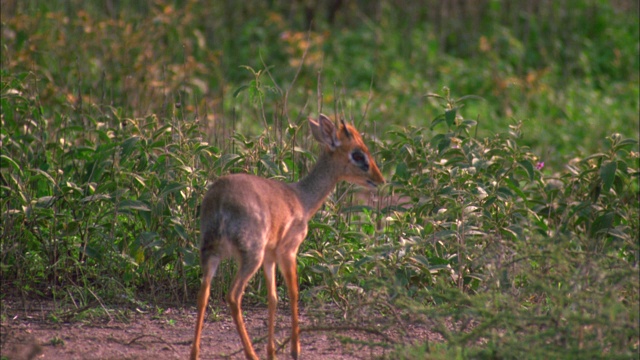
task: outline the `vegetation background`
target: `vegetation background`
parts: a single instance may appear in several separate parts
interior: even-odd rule
[[[349,120],[362,130],[389,182],[373,200],[342,184],[312,222],[299,256],[302,302],[320,306],[332,302],[351,322],[385,324],[385,330],[401,331],[407,321],[424,322],[443,335],[444,343],[409,344],[381,342],[366,345],[394,348],[391,358],[634,358],[639,352],[639,149],[640,46],[638,2],[629,0],[443,1],[206,1],[184,0],[30,1],[2,0],[0,204],[3,208],[0,229],[2,297],[53,298],[62,308],[99,302],[115,305],[193,303],[199,282],[198,250],[198,206],[209,180],[231,172],[248,172],[292,182],[305,173],[316,157],[304,118],[322,112]],[[233,273],[233,263],[222,266],[211,296],[221,299]],[[264,302],[262,278],[257,276],[248,289],[247,302]]]

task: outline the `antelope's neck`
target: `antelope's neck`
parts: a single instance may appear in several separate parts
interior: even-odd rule
[[[306,212],[307,218],[311,218],[322,205],[328,196],[334,189],[339,179],[336,169],[332,165],[330,155],[324,151],[320,156],[317,162],[311,170],[308,175],[303,178],[298,182],[292,185],[297,192]]]

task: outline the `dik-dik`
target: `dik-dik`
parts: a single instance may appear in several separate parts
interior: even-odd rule
[[[344,122],[337,128],[327,116],[321,114],[318,120],[309,119],[308,123],[314,138],[321,144],[322,150],[317,162],[308,175],[296,183],[287,183],[246,174],[234,174],[223,177],[214,182],[204,197],[201,208],[201,262],[203,276],[197,302],[198,310],[194,341],[191,352],[191,360],[199,357],[202,326],[210,292],[210,284],[218,266],[223,259],[232,257],[238,262],[238,270],[227,296],[227,302],[242,342],[247,359],[258,359],[246,330],[241,309],[242,296],[248,282],[261,266],[264,270],[268,295],[268,335],[267,354],[269,359],[275,358],[276,349],[274,337],[277,298],[275,269],[276,263],[285,280],[290,300],[292,325],[291,342],[291,355],[296,360],[300,353],[298,314],[298,290],[296,260],[298,249],[307,234],[308,222],[320,207],[339,181],[343,180],[369,188],[373,188],[384,183],[384,178],[357,130]]]

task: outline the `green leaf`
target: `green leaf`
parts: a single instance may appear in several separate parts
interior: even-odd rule
[[[22,174],[20,166],[11,158],[5,155],[0,155],[0,168],[5,168],[9,166],[7,165],[11,165],[19,174]]]
[[[183,225],[179,224],[174,224],[173,227],[174,232],[182,239],[184,240],[188,240],[189,238],[189,237]]]
[[[451,139],[447,137],[444,137],[438,144],[438,149],[439,153],[441,153],[446,149],[448,148],[451,142]]]
[[[196,265],[200,265],[199,262],[199,258],[196,254],[196,252],[195,252],[190,249],[184,248],[180,248],[180,250],[184,255],[184,264],[189,267],[195,266]]]
[[[231,166],[238,161],[242,159],[241,155],[235,154],[224,154],[215,162],[214,167],[217,168],[221,168],[225,170],[226,170]]]
[[[428,93],[424,95],[426,97],[430,97],[442,100],[446,100],[446,98],[440,95],[433,93]]]
[[[364,255],[361,259],[357,260],[354,264],[355,267],[360,267],[369,263],[375,263],[377,260],[377,258],[369,255]]]
[[[85,248],[81,248],[80,250],[90,258],[100,260],[103,258],[104,252],[102,249],[91,245],[89,245]]]
[[[55,196],[45,196],[38,198],[36,202],[36,206],[39,207],[44,208],[48,208],[52,206],[55,201]]]
[[[617,151],[623,147],[629,145],[635,145],[639,142],[637,140],[629,138],[621,140],[619,143],[617,143],[614,149],[615,150]]]
[[[176,167],[176,168],[181,170],[185,172],[185,173],[190,175],[193,174],[194,170],[192,167],[185,165],[180,165]]]
[[[64,155],[76,160],[91,160],[92,156],[95,152],[95,151],[92,147],[84,146],[80,146],[72,148]]]
[[[522,160],[520,161],[519,162],[520,166],[524,168],[527,172],[529,176],[529,180],[533,180],[535,174],[533,164],[528,160]]]
[[[485,208],[491,206],[497,199],[498,198],[494,195],[492,195],[490,196],[485,198],[483,204],[483,205]]]
[[[457,234],[457,232],[452,230],[443,230],[435,233],[435,237],[438,239],[444,239],[458,235]]]
[[[427,268],[431,265],[429,261],[425,256],[418,254],[410,258],[412,261]]]
[[[595,153],[583,159],[582,158],[582,162],[587,162],[588,160],[605,157],[609,157],[606,154],[602,153]]]
[[[517,183],[510,178],[505,178],[505,182],[509,188],[515,192],[518,196],[526,202],[527,198],[525,194],[519,187]]]
[[[111,198],[111,196],[107,194],[95,194],[83,198],[79,201],[83,203],[84,203],[96,201],[101,200],[110,200]]]
[[[264,156],[260,159],[260,163],[268,170],[271,175],[278,175],[280,172],[278,166],[266,156]]]
[[[446,122],[448,126],[452,126],[454,123],[457,111],[457,108],[453,108],[453,109],[446,110],[444,115],[445,119]]]
[[[330,225],[314,221],[311,221],[308,226],[309,232],[311,234],[313,229],[314,231],[315,229],[322,230],[327,233],[331,232],[337,235],[339,233],[338,232],[335,228]]]
[[[601,232],[606,231],[612,227],[614,216],[614,212],[608,212],[601,215],[594,220],[592,224],[590,233],[592,237],[596,237]]]
[[[431,266],[429,269],[430,273],[435,275],[439,273],[440,271],[444,270],[445,272],[449,272],[451,271],[451,267],[448,265],[434,265],[436,266]]]
[[[132,153],[135,146],[140,139],[138,136],[134,136],[125,140],[121,145],[122,150],[121,155],[124,157],[128,156]]]
[[[501,186],[503,187],[499,187],[496,191],[497,196],[502,200],[510,200],[510,198],[514,196],[513,192],[508,187],[515,186],[514,184],[509,184],[507,184],[512,186],[507,187]]]
[[[118,210],[120,211],[124,211],[133,210],[149,212],[152,209],[147,204],[141,201],[135,200],[122,200],[118,205]]]
[[[475,120],[470,119],[466,119],[460,124],[467,128],[470,128],[477,125],[477,121]]]
[[[518,234],[513,230],[507,227],[503,227],[499,229],[503,235],[507,235],[511,237],[512,240],[518,240]]]
[[[55,181],[50,174],[40,169],[30,169],[34,172],[41,175],[48,180],[51,184],[55,184]]]
[[[253,103],[255,103],[262,99],[264,96],[263,92],[262,92],[258,82],[256,80],[252,80],[249,85],[249,90],[248,88],[250,100]]]
[[[312,272],[323,275],[330,275],[331,273],[330,269],[328,267],[321,265],[314,265],[310,268]]]
[[[411,175],[409,171],[408,166],[403,162],[399,162],[396,167],[395,171],[395,175],[400,179],[406,181]]]
[[[234,91],[233,96],[235,98],[243,91],[250,87],[247,85],[241,85],[239,88]]]
[[[104,145],[102,146],[106,146],[110,145],[112,141],[108,131],[100,129],[97,129],[93,131],[98,135],[99,141]]]
[[[136,173],[126,173],[130,176],[139,184],[142,188],[146,187],[146,183],[144,178],[138,174]]]
[[[162,188],[159,196],[162,198],[166,197],[168,194],[176,192],[181,190],[187,187],[187,186],[181,183],[175,182],[171,182]]]
[[[614,181],[617,168],[617,162],[613,161],[604,162],[600,168],[600,176],[602,180],[603,184],[603,190],[606,194],[610,189]]]
[[[481,100],[485,100],[484,98],[476,95],[467,95],[461,97],[454,101],[457,103],[461,102],[468,99]]]
[[[159,140],[158,138],[163,135],[166,134],[170,134],[171,132],[171,125],[167,124],[154,131],[152,137],[154,141],[151,145],[152,148],[157,148],[165,146],[165,141],[163,140]]]
[[[617,163],[617,170],[620,170],[621,173],[626,175],[628,172],[628,166],[626,162],[622,160],[618,160]]]
[[[445,121],[445,116],[441,115],[440,115],[437,117],[432,121],[430,127],[432,131],[438,124],[439,124]]]
[[[484,236],[488,235],[484,232],[479,230],[469,230],[464,232],[465,236]]]
[[[403,144],[398,153],[403,155],[406,153],[408,156],[413,157],[414,157],[415,153],[415,151],[413,147],[409,144]]]

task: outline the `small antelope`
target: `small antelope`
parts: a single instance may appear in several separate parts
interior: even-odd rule
[[[310,173],[298,182],[290,184],[246,174],[234,174],[220,178],[210,187],[203,200],[201,208],[201,262],[203,276],[197,302],[198,310],[194,341],[191,352],[191,360],[197,359],[200,351],[200,342],[204,316],[210,292],[211,281],[221,260],[233,256],[238,264],[238,270],[227,296],[227,302],[242,342],[247,359],[258,359],[246,330],[241,309],[241,301],[246,285],[261,265],[264,270],[268,295],[268,335],[267,354],[269,359],[275,359],[276,348],[274,338],[277,297],[275,268],[277,264],[286,282],[291,306],[292,331],[291,336],[291,355],[296,360],[300,352],[298,316],[298,290],[296,260],[298,249],[307,234],[308,222],[340,180],[344,180],[371,188],[384,183],[384,178],[357,130],[343,121],[338,129],[328,117],[321,114],[318,120],[308,119],[313,136],[322,146],[322,152]]]

